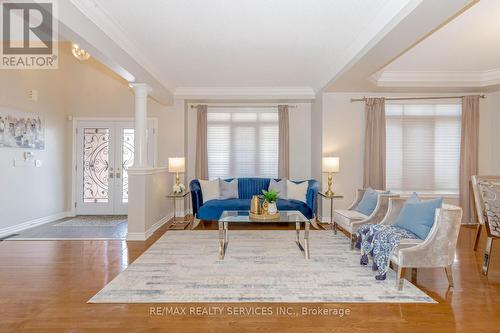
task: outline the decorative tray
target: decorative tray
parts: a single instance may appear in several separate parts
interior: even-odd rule
[[[268,220],[279,219],[280,215],[280,213],[278,212],[274,214],[257,214],[250,212],[249,217],[254,220]]]

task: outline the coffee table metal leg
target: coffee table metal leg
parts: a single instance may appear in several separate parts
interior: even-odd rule
[[[224,233],[225,231],[224,237],[225,249],[227,248],[228,240],[228,222],[224,222]]]
[[[306,221],[305,224],[304,242],[305,252],[305,257],[306,259],[310,259],[309,240],[309,233],[310,225],[309,221]]]
[[[299,248],[301,252],[303,252],[305,251],[303,246],[302,245],[300,241],[300,228],[301,230],[300,222],[296,222],[296,243]]]
[[[296,222],[296,243],[299,244],[300,244],[300,223],[298,222]]]
[[[305,259],[310,259],[309,248],[309,238],[310,222],[306,220],[305,225],[304,242],[304,246],[301,244],[300,239],[300,228],[301,230],[300,222],[296,222],[296,243],[300,250],[304,253]]]
[[[217,223],[219,224],[219,259],[223,260],[225,255],[225,236],[224,223],[222,222]]]

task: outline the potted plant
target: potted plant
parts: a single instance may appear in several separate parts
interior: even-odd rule
[[[276,200],[278,199],[278,194],[279,193],[274,190],[266,191],[267,190],[262,190],[263,195],[264,199],[264,211],[266,211],[265,207],[267,204],[267,210],[268,214],[276,214],[277,212]]]

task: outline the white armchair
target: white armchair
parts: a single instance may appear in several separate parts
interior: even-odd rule
[[[354,209],[362,199],[366,189],[358,189],[354,200],[348,209],[342,210],[335,210],[333,214],[333,221],[334,223],[333,228],[335,235],[337,232],[337,226],[341,227],[349,235],[351,242],[350,246],[353,250],[355,241],[355,234],[361,226],[368,224],[376,224],[380,223],[386,214],[388,207],[389,198],[396,198],[400,196],[396,194],[387,194],[380,191],[378,198],[376,207],[371,215],[367,216],[355,210]]]
[[[403,286],[403,282],[407,267],[412,269],[412,274],[416,279],[416,268],[445,268],[446,273],[450,287],[453,286],[452,267],[455,255],[456,245],[461,224],[462,210],[460,207],[444,204],[442,208],[436,209],[434,224],[425,240],[405,239],[401,240],[400,244],[395,248],[391,256],[391,263],[397,267],[397,287],[400,291]],[[398,215],[402,208],[406,199],[402,198],[392,198],[389,202],[389,206],[387,214],[380,223],[386,225],[394,224]]]

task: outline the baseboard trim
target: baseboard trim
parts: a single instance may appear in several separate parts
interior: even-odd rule
[[[8,235],[20,232],[26,229],[30,228],[44,224],[56,221],[63,218],[68,217],[72,215],[71,211],[67,211],[59,213],[31,220],[12,226],[0,229],[0,237],[8,236]]]
[[[129,232],[128,231],[126,240],[129,241],[146,241],[154,232],[173,218],[173,213],[169,213],[169,214],[158,221],[149,228],[144,232]]]

